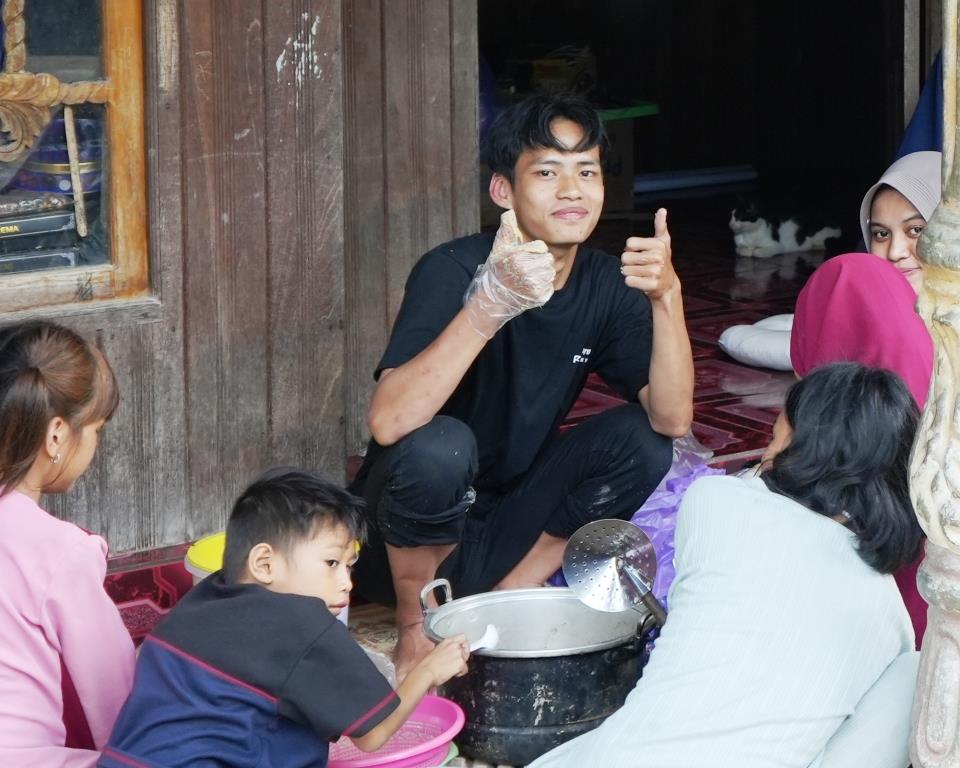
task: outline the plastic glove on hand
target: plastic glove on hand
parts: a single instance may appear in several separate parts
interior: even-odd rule
[[[469,313],[471,325],[482,337],[489,339],[509,320],[527,310],[544,305],[553,296],[556,273],[555,260],[544,242],[539,240],[525,243],[513,210],[506,210],[501,217],[501,224],[495,237],[493,247],[486,261],[479,269],[464,297],[464,303]]]

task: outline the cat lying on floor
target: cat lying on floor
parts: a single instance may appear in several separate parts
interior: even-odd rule
[[[782,216],[761,211],[755,203],[737,206],[732,210],[729,225],[734,237],[736,253],[741,256],[765,258],[784,253],[826,249],[828,240],[840,239],[842,232],[840,227],[811,222],[808,216]]]

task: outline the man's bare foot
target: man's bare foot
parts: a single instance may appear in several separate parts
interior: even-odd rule
[[[435,647],[423,633],[423,611],[420,594],[425,584],[434,578],[437,567],[454,549],[454,544],[403,548],[387,544],[386,548],[397,599],[395,618],[398,631],[398,639],[393,655],[397,684],[401,683],[413,668]],[[433,595],[426,595],[426,608],[437,607]]]
[[[397,687],[401,684],[405,678],[434,648],[434,644],[426,636],[423,631],[423,623],[421,621],[398,627],[398,639],[393,654]]]

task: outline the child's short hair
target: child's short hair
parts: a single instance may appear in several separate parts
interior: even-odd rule
[[[234,505],[227,525],[223,567],[224,576],[228,583],[238,583],[245,573],[248,554],[256,544],[263,542],[285,552],[299,542],[312,539],[320,528],[332,525],[344,525],[355,540],[362,541],[367,527],[362,511],[363,501],[319,475],[289,467],[279,467],[266,471],[243,492]]]
[[[16,487],[26,475],[43,445],[48,425],[54,417],[63,418],[74,430],[102,419],[109,421],[119,404],[120,397],[113,371],[103,354],[91,343],[70,329],[45,321],[35,321],[0,330],[0,485],[4,493]]]
[[[583,152],[599,146],[600,159],[603,164],[609,141],[604,126],[596,109],[584,99],[575,95],[535,95],[507,108],[499,114],[491,126],[482,150],[483,159],[494,173],[498,173],[513,183],[516,163],[521,153],[531,149],[552,148],[564,151]],[[552,133],[551,125],[555,119],[571,120],[583,130],[583,138],[577,146],[570,148],[563,146]]]

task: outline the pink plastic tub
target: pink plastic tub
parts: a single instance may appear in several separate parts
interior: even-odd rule
[[[464,712],[456,703],[438,696],[426,695],[415,709],[405,724],[376,752],[364,752],[353,745],[346,737],[331,745],[329,756],[328,768],[432,768],[441,764],[447,759],[452,739],[459,733],[465,722]]]

